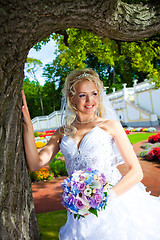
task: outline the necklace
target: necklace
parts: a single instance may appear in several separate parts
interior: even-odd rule
[[[77,115],[76,118],[77,123],[82,124],[86,124],[91,122],[97,117],[95,116],[90,120],[85,122],[81,122],[77,119]]]

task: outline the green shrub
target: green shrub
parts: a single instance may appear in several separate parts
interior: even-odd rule
[[[154,144],[154,147],[160,147],[160,143],[158,142]]]
[[[148,150],[144,151],[142,151],[136,155],[139,157],[145,158],[148,153]]]
[[[34,132],[34,137],[38,137],[39,135],[37,131]]]
[[[148,143],[143,143],[145,144],[142,144],[141,148],[145,149],[152,148],[152,144]]]
[[[136,155],[139,157],[146,158],[148,153],[151,151],[153,150],[151,149],[155,149],[153,148],[158,147],[159,148],[160,147],[160,143],[158,142],[153,144],[149,143],[145,143],[140,147],[146,150],[144,151],[142,151]]]
[[[63,158],[63,154],[59,151],[54,158],[54,160],[57,159],[61,158],[62,156]]]
[[[60,160],[56,159],[52,159],[49,164],[49,165],[51,172],[52,172],[57,176],[67,176],[67,171],[66,169],[65,162],[59,159]]]

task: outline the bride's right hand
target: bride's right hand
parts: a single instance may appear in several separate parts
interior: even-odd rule
[[[25,128],[32,127],[32,124],[28,108],[25,95],[24,92],[24,90],[22,90],[22,107],[23,121],[23,127]]]

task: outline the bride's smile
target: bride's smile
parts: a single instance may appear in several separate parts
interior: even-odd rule
[[[98,90],[95,83],[91,82],[87,80],[85,80],[78,82],[75,86],[75,88],[76,92],[71,101],[76,107],[78,115],[80,121],[83,121],[91,119],[95,116],[95,112],[99,104],[99,95]]]

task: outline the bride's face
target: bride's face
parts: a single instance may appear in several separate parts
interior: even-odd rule
[[[92,82],[87,80],[83,80],[79,82],[75,85],[75,87],[76,93],[72,99],[72,103],[76,105],[77,112],[80,113],[80,112],[88,115],[94,115],[97,108],[99,104],[99,93],[95,83]]]

